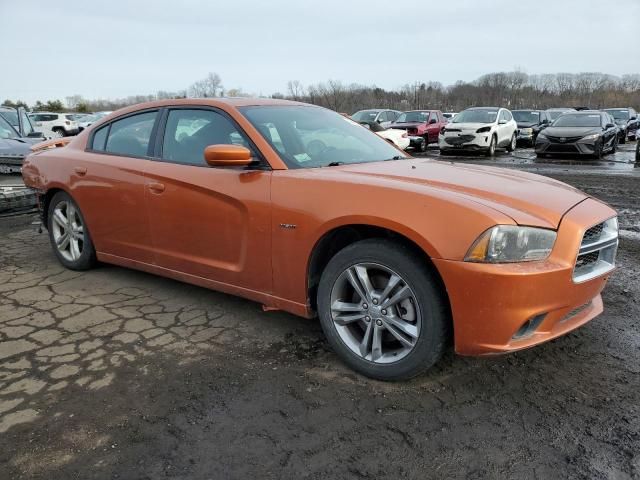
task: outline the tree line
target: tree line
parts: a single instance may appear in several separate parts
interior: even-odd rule
[[[296,80],[288,81],[286,93],[275,92],[271,97],[301,101],[326,107],[339,112],[351,113],[365,108],[388,108],[400,110],[421,109],[438,109],[444,111],[459,111],[472,106],[502,106],[512,109],[524,108],[539,109],[554,107],[589,107],[598,109],[608,107],[640,107],[640,74],[617,76],[600,73],[564,73],[531,75],[518,71],[486,74],[471,82],[459,81],[452,85],[446,86],[439,82],[416,82],[393,89],[330,80],[306,86]],[[4,105],[21,106],[34,111],[66,111],[89,112],[114,110],[129,105],[156,100],[178,98],[195,98],[229,96],[250,96],[239,88],[224,89],[220,75],[213,72],[181,91],[159,91],[154,94],[136,95],[115,99],[86,99],[79,95],[67,96],[64,103],[58,99],[37,102],[30,106],[20,101],[5,100]]]

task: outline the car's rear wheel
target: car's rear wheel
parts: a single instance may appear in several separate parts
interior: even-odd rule
[[[57,128],[52,130],[53,136],[55,138],[61,138],[65,136],[64,131],[63,129]]]
[[[510,143],[506,148],[507,152],[512,152],[516,149],[517,139],[515,132],[512,136]]]
[[[51,244],[58,259],[66,267],[73,270],[86,270],[94,266],[96,262],[95,250],[83,216],[76,202],[65,192],[57,192],[50,201],[48,211],[48,230]]]
[[[323,330],[330,344],[343,361],[355,370],[369,377],[384,380],[399,380],[412,377],[431,367],[443,354],[446,344],[448,328],[448,319],[446,303],[432,274],[409,247],[384,239],[370,239],[357,242],[343,249],[331,259],[321,277],[317,299],[319,316]]]

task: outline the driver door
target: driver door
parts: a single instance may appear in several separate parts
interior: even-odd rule
[[[172,108],[164,113],[166,119],[161,145],[160,160],[150,162],[145,173],[145,193],[154,253],[154,263],[163,268],[250,290],[267,293],[271,291],[271,244],[270,221],[271,214],[270,195],[271,171],[263,168],[249,169],[242,167],[210,167],[204,160],[205,146],[216,144],[240,144],[253,150],[246,136],[227,115],[214,108]]]

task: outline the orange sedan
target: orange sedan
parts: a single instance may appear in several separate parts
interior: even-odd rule
[[[352,368],[371,377],[390,380],[408,378],[434,365],[452,338],[457,353],[475,355],[503,353],[530,347],[568,332],[600,314],[603,308],[600,294],[614,266],[618,240],[616,211],[572,187],[544,177],[502,169],[412,158],[358,124],[332,111],[300,103],[259,99],[190,99],[154,102],[123,109],[98,122],[60,148],[39,147],[24,161],[23,174],[26,184],[39,192],[39,205],[56,257],[68,268],[84,271],[99,261],[134,268],[240,296],[262,303],[266,309],[280,309],[305,317],[317,316],[334,351]]]

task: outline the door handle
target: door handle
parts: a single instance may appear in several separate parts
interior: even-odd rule
[[[165,188],[164,184],[155,182],[152,182],[147,184],[148,187],[151,192],[158,194],[162,193],[165,189]]]
[[[84,167],[75,167],[74,169],[75,173],[79,175],[79,176],[83,176],[87,173],[87,169]]]

